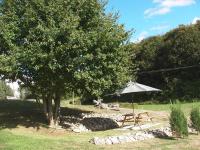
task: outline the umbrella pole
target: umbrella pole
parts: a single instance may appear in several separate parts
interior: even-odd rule
[[[134,116],[134,109],[133,98],[132,99],[132,104],[133,114]]]

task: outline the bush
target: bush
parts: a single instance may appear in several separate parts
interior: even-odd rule
[[[173,133],[173,135],[175,135],[177,137],[184,137],[188,136],[188,131],[187,120],[179,105],[176,105],[171,107],[170,122],[171,129]]]
[[[5,81],[1,80],[0,81],[0,99],[6,99],[6,96],[13,96],[13,92],[11,88],[7,85],[6,85]]]
[[[198,107],[194,107],[191,111],[190,115],[190,119],[192,124],[192,127],[198,132],[200,132],[200,108]]]

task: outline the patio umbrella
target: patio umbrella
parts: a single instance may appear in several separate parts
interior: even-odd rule
[[[130,93],[143,92],[159,91],[160,91],[162,90],[158,89],[152,87],[137,83],[138,82],[134,82],[130,81],[125,87],[121,89],[116,91],[115,94],[119,95],[124,94]]]
[[[152,87],[137,83],[138,82],[134,82],[130,81],[125,87],[121,89],[116,91],[115,94],[120,95],[118,96],[125,94],[132,93],[145,92],[149,92],[156,91],[158,92],[162,90],[158,89]],[[133,112],[134,114],[134,108],[133,101],[132,99]]]

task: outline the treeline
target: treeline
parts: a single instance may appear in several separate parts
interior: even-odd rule
[[[163,90],[163,91],[159,98],[163,101],[164,100],[174,99],[187,100],[191,100],[196,98],[200,98],[200,21],[195,24],[189,25],[181,25],[177,28],[161,36],[156,36],[148,38],[144,40],[137,44],[133,44],[132,49],[133,47],[134,58],[132,59],[132,63],[137,65],[138,68],[137,73],[137,81],[145,84],[154,86]]]
[[[131,78],[139,82],[162,89],[162,99],[177,98],[199,98],[200,88],[199,70],[200,48],[200,23],[188,26],[182,26],[162,36],[152,37],[144,40],[140,43],[131,45],[128,41],[130,33],[125,30],[123,25],[118,23],[118,15],[112,12],[108,14],[105,11],[106,3],[96,0],[83,0],[75,1],[77,0],[64,1],[66,0],[50,1],[39,0],[34,2],[23,0],[3,0],[0,4],[0,76],[4,78],[13,81],[19,80],[21,85],[29,90],[34,95],[43,100],[44,108],[44,112],[49,123],[57,123],[61,98],[73,92],[86,101],[101,98],[105,95],[110,94],[114,92],[128,82]],[[193,66],[189,68],[167,71],[164,69],[184,67]],[[158,72],[150,72],[153,70],[159,70],[163,69]]]

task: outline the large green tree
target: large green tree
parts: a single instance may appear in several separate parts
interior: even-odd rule
[[[117,16],[112,14],[106,14],[104,10],[105,3],[98,0],[3,0],[0,9],[0,39],[1,43],[0,48],[1,66],[0,71],[5,77],[13,79],[20,79],[22,83],[34,92],[39,93],[43,100],[45,113],[50,125],[57,125],[59,121],[59,116],[60,100],[69,87],[75,91],[80,91],[83,96],[98,98],[104,94],[112,91],[124,83],[129,79],[128,72],[129,62],[129,49],[124,47],[126,43],[129,33],[125,31],[123,25],[117,24]],[[53,100],[55,106],[53,108]]]
[[[163,38],[162,36],[154,36],[143,40],[139,43],[133,44],[133,52],[135,55],[135,56],[132,61],[135,62],[137,62],[137,66],[139,69],[139,71],[146,71],[154,69],[154,67],[156,63],[157,56],[159,49],[160,48],[162,44]],[[132,64],[135,65],[135,63]]]
[[[200,69],[199,71],[200,63],[200,48],[199,50],[200,44],[200,22],[196,23],[198,24],[186,25],[182,25],[175,29],[167,33],[164,37],[163,43],[159,50],[159,52],[157,56],[157,62],[155,67],[159,69],[164,68],[177,68],[181,67],[194,66],[183,69],[178,69],[173,71],[165,72],[161,74],[164,81],[167,85],[170,93],[176,98],[184,98],[184,97],[188,99],[196,98],[200,98],[200,93],[199,95],[200,87],[199,89],[200,83],[199,77],[200,75]]]

